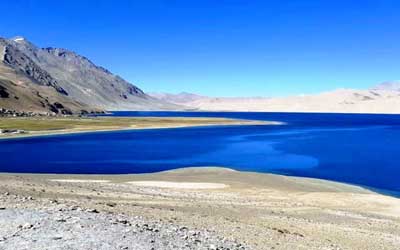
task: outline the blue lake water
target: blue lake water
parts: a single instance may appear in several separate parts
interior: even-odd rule
[[[43,173],[110,174],[139,173],[153,172],[189,166],[216,166],[229,167],[237,170],[263,172],[328,179],[361,185],[396,193],[400,192],[400,115],[326,114],[277,113],[203,112],[115,112],[119,116],[179,116],[202,117],[223,117],[287,122],[287,125],[222,126],[169,129],[139,130],[115,132],[104,132],[5,140],[0,140],[0,172]]]

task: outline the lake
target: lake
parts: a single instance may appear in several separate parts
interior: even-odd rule
[[[197,117],[220,117],[276,121],[283,121],[285,125],[222,126],[104,132],[37,137],[6,140],[0,140],[0,172],[37,173],[101,174],[147,173],[191,166],[221,166],[243,171],[250,171],[319,178],[356,184],[396,194],[400,191],[400,115],[332,114],[221,112],[114,112],[115,116],[174,116]]]

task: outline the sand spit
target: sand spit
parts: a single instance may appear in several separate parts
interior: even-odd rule
[[[6,174],[0,175],[0,250],[19,249],[266,249],[300,250],[327,249],[356,250],[398,250],[400,245],[400,199],[378,194],[360,187],[315,179],[287,177],[277,175],[248,173],[219,168],[189,168],[151,174],[129,175],[20,175]],[[161,183],[191,183],[225,184],[225,188],[209,189],[165,188]],[[62,182],[53,180],[86,180],[83,182]],[[147,185],[134,185],[130,182],[143,182]],[[95,182],[105,179],[109,182]]]
[[[182,128],[193,127],[216,126],[260,125],[285,125],[285,123],[276,121],[268,121],[248,120],[221,118],[189,117],[107,117],[85,118],[70,117],[64,118],[37,118],[18,117],[16,118],[0,118],[0,128],[3,132],[0,131],[0,140],[5,139],[37,137],[44,136],[88,133],[121,131],[127,131],[149,129],[159,129]],[[4,130],[13,131],[12,133],[4,133]]]

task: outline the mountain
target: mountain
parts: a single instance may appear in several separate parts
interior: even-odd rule
[[[395,91],[400,91],[400,81],[388,81],[381,83],[377,85],[370,89],[374,90],[378,90]]]
[[[247,111],[256,110],[261,107],[262,102],[271,98],[263,97],[210,97],[186,92],[182,92],[177,94],[163,93],[149,93],[154,97],[168,102],[187,107],[187,109],[194,109],[214,111]]]
[[[384,84],[378,88],[376,87],[366,90],[340,89],[313,95],[304,95],[274,98],[262,97],[211,97],[201,96],[193,94],[199,98],[183,100],[188,94],[183,95],[179,94],[175,95],[163,95],[158,94],[159,99],[167,97],[168,102],[178,103],[184,105],[188,108],[207,111],[237,111],[282,112],[322,112],[345,113],[400,113],[400,88],[396,88],[394,83],[390,85]]]
[[[146,94],[140,89],[102,67],[96,65],[85,57],[68,50],[60,48],[39,48],[21,36],[11,39],[0,38],[0,68],[1,89],[8,93],[8,97],[0,97],[0,108],[12,108],[17,110],[36,111],[56,111],[49,106],[54,105],[53,101],[60,103],[67,110],[74,112],[81,110],[148,110],[180,109],[177,105],[164,102]],[[16,96],[21,95],[20,99],[10,98],[10,94]],[[46,103],[45,98],[49,99],[50,104]],[[37,91],[42,98],[39,97]]]
[[[139,87],[135,86],[104,68],[96,65],[87,58],[69,50],[60,48],[39,48],[21,36],[11,39],[0,38],[0,108],[19,111],[46,112],[61,114],[82,113],[105,110],[177,110],[188,109],[218,111],[260,111],[283,112],[328,112],[351,113],[400,113],[400,81],[385,82],[366,90],[341,89],[313,95],[305,95],[276,98],[260,97],[210,97],[183,92],[179,94],[156,93],[146,94]]]
[[[26,55],[19,50],[7,40],[0,38],[0,108],[18,111],[28,111],[42,113],[50,113],[50,112],[62,114],[78,113],[92,111],[98,111],[98,109],[89,107],[88,105],[81,103],[70,98],[67,93],[50,74],[41,68]]]
[[[184,92],[182,92],[178,94],[162,93],[158,92],[149,93],[149,95],[161,100],[171,103],[174,103],[178,105],[185,105],[192,102],[205,98],[209,98],[207,96],[203,96],[195,94]]]

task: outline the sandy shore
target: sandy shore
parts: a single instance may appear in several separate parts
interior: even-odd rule
[[[44,240],[28,243],[31,237],[25,238],[19,234],[13,239],[1,240],[5,230],[9,233],[17,229],[10,216],[20,213],[19,218],[26,218],[18,224],[29,223],[37,225],[36,233],[45,232],[53,224],[48,224],[48,220],[59,215],[48,211],[64,209],[62,215],[80,218],[82,225],[90,224],[88,228],[99,231],[85,231],[85,234],[102,234],[97,239],[110,247],[97,246],[97,249],[147,249],[166,240],[177,242],[175,248],[157,245],[156,249],[324,249],[399,249],[400,243],[400,199],[378,194],[360,187],[322,180],[281,176],[277,175],[241,172],[220,168],[187,168],[172,171],[150,174],[128,175],[22,175],[4,174],[0,175],[0,223],[4,229],[0,230],[0,249],[24,249],[23,244],[30,244],[31,249],[44,243],[48,246],[66,246],[77,242],[87,247],[84,242],[79,242],[80,230],[69,228],[59,232],[61,238],[56,241]],[[161,238],[155,233],[145,235],[139,231],[132,235],[126,234],[112,224],[104,226],[111,216],[124,216],[125,220],[134,221],[141,220],[140,225],[149,223],[164,233]],[[196,233],[197,240],[189,238],[180,243],[171,227],[176,228],[183,228]],[[139,243],[152,237],[153,243],[146,243],[140,248],[119,248],[117,238],[123,236],[127,245],[134,244],[129,239],[136,239]],[[69,233],[79,234],[68,240],[62,237]],[[93,226],[92,214],[95,210],[97,224]],[[79,212],[67,210],[75,206],[80,208]],[[24,232],[28,236],[33,233],[27,228]],[[71,249],[69,248],[52,248],[47,249]],[[106,226],[108,232],[102,232]],[[35,216],[29,213],[40,213]]]

